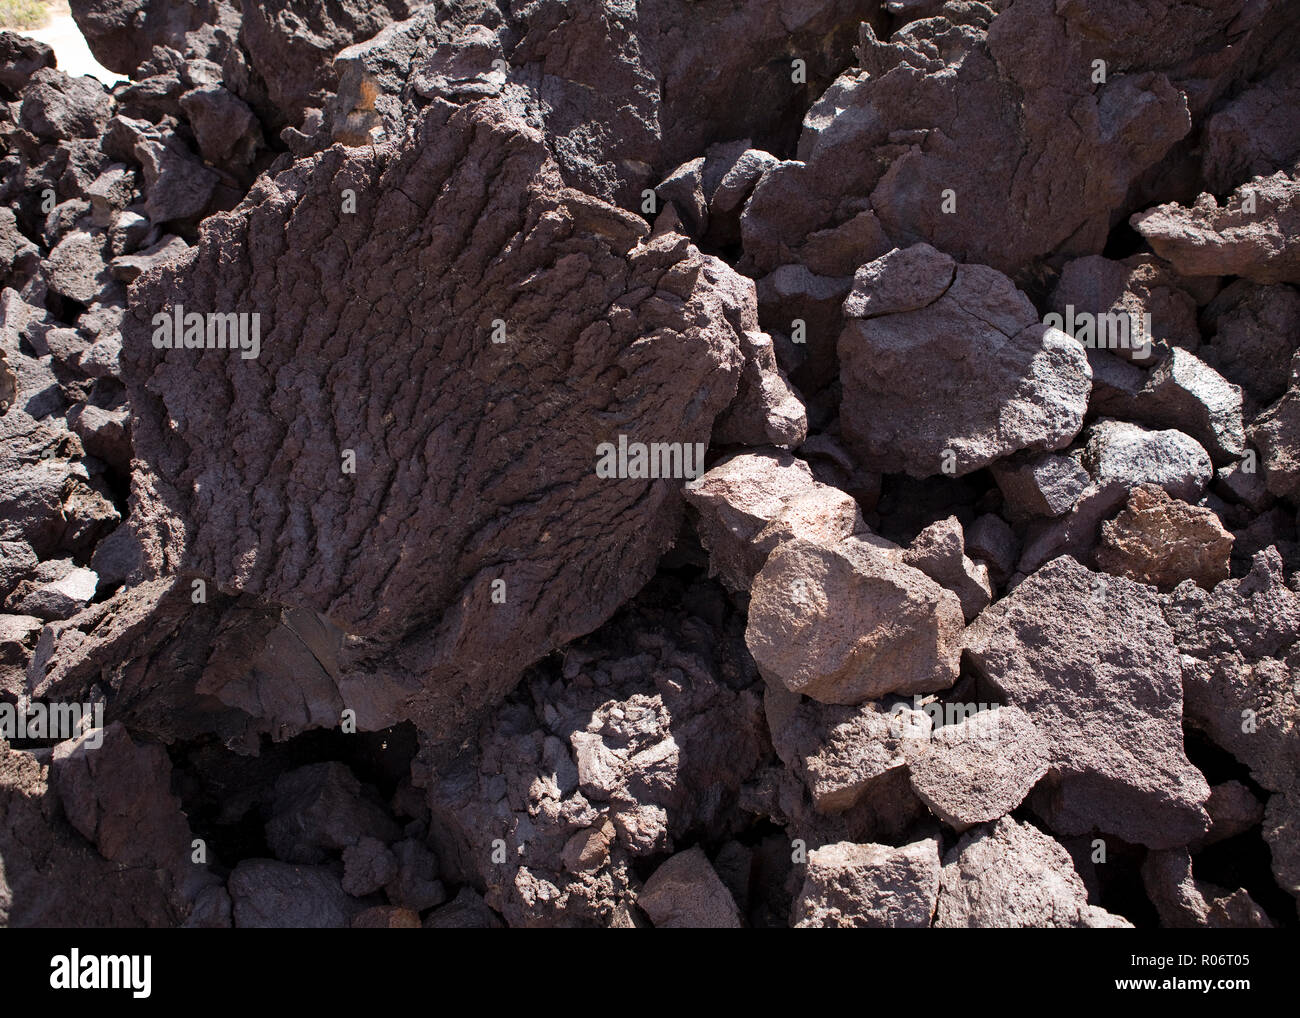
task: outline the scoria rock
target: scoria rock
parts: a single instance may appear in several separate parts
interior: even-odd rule
[[[1260,286],[1239,279],[1215,297],[1202,316],[1213,331],[1212,343],[1201,351],[1202,356],[1230,382],[1239,385],[1257,403],[1265,406],[1283,395],[1289,383],[1289,362],[1295,346],[1293,337],[1300,333],[1300,292],[1283,284]]]
[[[527,696],[499,706],[481,726],[472,752],[441,760],[430,746],[431,771],[424,779],[432,812],[431,834],[446,880],[484,885],[488,902],[513,925],[608,926],[635,901],[634,859],[672,850],[678,840],[725,825],[744,781],[760,761],[763,724],[757,698],[749,691],[736,692],[722,682],[746,657],[737,626],[719,631],[684,612],[675,602],[671,609],[638,603],[606,629],[600,641],[586,641],[568,649],[565,677],[529,679]],[[756,681],[751,665],[731,680],[741,688]],[[495,862],[497,838],[505,843],[505,866]]]
[[[0,737],[0,913],[0,924],[13,928],[58,926],[69,928],[142,926],[163,927],[176,925],[183,917],[166,874],[152,865],[128,866],[107,862],[66,819],[51,786],[50,768],[30,752],[13,749]],[[111,794],[120,802],[123,792],[118,790]]]
[[[1036,927],[1068,928],[1130,926],[1128,922],[1088,903],[1086,890],[1064,846],[1033,826],[1005,817],[994,825],[978,828],[965,835],[944,857],[934,925],[941,928]]]
[[[1186,757],[1182,737],[1182,670],[1173,634],[1161,613],[1156,591],[1127,579],[1094,573],[1070,557],[1059,557],[1041,568],[981,615],[966,634],[967,653],[974,668],[1006,701],[1050,733],[1051,781],[1037,805],[1057,831],[1070,836],[1096,829],[1156,848],[1180,846],[1203,832],[1209,824],[1203,805],[1209,794],[1208,783]]]
[[[1100,541],[1095,555],[1098,569],[1168,590],[1187,578],[1208,589],[1228,577],[1233,538],[1212,510],[1191,505],[1171,497],[1156,485],[1140,485],[1131,492],[1125,509],[1113,520],[1102,524]]]
[[[1293,170],[1255,179],[1236,188],[1222,208],[1211,194],[1202,194],[1191,208],[1169,204],[1131,216],[1132,224],[1176,271],[1187,276],[1240,276],[1260,284],[1300,281],[1300,183]]]
[[[796,927],[869,928],[928,928],[938,896],[941,866],[938,840],[930,838],[898,847],[876,844],[836,843],[809,852],[806,873],[791,916],[791,924]]]
[[[740,928],[741,922],[735,901],[700,848],[695,847],[673,855],[651,874],[637,898],[637,902],[657,928]]]
[[[992,589],[987,566],[975,563],[965,555],[965,539],[960,522],[954,515],[924,528],[904,553],[903,561],[928,575],[942,586],[958,595],[966,621],[973,619],[992,599]]]
[[[766,680],[826,703],[855,704],[891,693],[927,692],[950,686],[956,677],[964,619],[959,598],[902,561],[902,550],[872,534],[828,545],[797,537],[777,547],[766,561],[753,586],[746,642]]]
[[[1248,576],[1222,582],[1210,593],[1186,581],[1165,597],[1165,611],[1182,656],[1187,720],[1206,732],[1213,741],[1250,768],[1253,779],[1272,794],[1265,809],[1264,836],[1271,848],[1273,871],[1281,887],[1300,899],[1300,857],[1295,836],[1300,791],[1295,778],[1300,769],[1299,707],[1292,675],[1300,645],[1300,597],[1286,585],[1280,557],[1274,547],[1255,555]]]
[[[853,706],[820,703],[769,683],[764,694],[765,714],[773,746],[781,760],[807,786],[814,808],[823,813],[843,812],[865,800],[892,796],[898,772],[906,765],[905,744],[917,732],[928,732],[927,717],[910,709],[904,700],[869,702]]]
[[[1168,849],[1149,853],[1141,870],[1144,885],[1159,914],[1163,926],[1171,928],[1272,928],[1274,924],[1242,888],[1230,895],[1219,888],[1194,878],[1191,857],[1185,849]]]
[[[995,707],[977,712],[955,724],[939,726],[927,734],[906,739],[903,743],[912,788],[938,818],[959,833],[977,824],[1002,818],[1016,808],[1048,770],[1051,754],[1048,738],[1029,718],[1025,712],[1015,707]]]
[[[781,542],[796,536],[833,543],[862,529],[861,515],[852,499],[844,493],[814,481],[807,463],[783,451],[758,448],[723,459],[701,477],[687,483],[684,490],[685,499],[698,511],[698,524],[701,541],[710,554],[710,568],[730,590],[746,594],[771,551]]]
[[[722,298],[701,276],[702,260],[680,236],[646,238],[643,222],[563,187],[537,134],[490,100],[459,108],[436,103],[413,139],[377,150],[331,150],[261,183],[240,211],[209,221],[188,260],[137,279],[123,327],[123,371],[139,416],[133,437],[138,455],[149,461],[185,535],[180,556],[187,567],[224,587],[321,612],[345,632],[342,688],[365,728],[409,718],[448,732],[474,708],[498,698],[532,659],[597,625],[645,581],[677,531],[680,481],[626,468],[627,478],[597,474],[619,443],[676,443],[678,472],[702,469],[694,443],[706,443],[714,421],[735,395],[742,356]],[[151,318],[176,306],[203,313],[260,313],[260,353],[154,348]],[[339,213],[342,187],[358,195],[356,214]],[[211,442],[213,431],[247,436],[247,446]],[[255,404],[212,397],[235,390],[257,395]],[[593,520],[590,537],[572,540],[579,519]],[[506,586],[505,604],[493,600],[497,580]]]
[[[200,0],[183,4],[151,2],[147,0],[70,0],[71,13],[96,60],[108,69],[130,75],[149,58],[155,46],[166,46],[204,56],[213,55],[220,61],[220,37],[235,38],[239,28],[239,4],[216,0]]]
[[[1082,427],[1092,376],[1083,347],[1070,336],[1041,324],[1031,303],[1005,277],[984,265],[935,265],[932,281],[939,295],[912,309],[919,297],[906,294],[879,302],[850,295],[844,306],[849,319],[838,345],[844,393],[840,416],[845,439],[869,470],[908,473],[916,477],[967,474],[1019,450],[1049,450],[1066,446]],[[913,271],[908,251],[897,251],[862,269],[855,283],[855,293],[875,280]],[[863,317],[854,317],[855,308],[861,306]]]

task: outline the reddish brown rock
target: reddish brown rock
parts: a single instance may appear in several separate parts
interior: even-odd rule
[[[1140,485],[1131,492],[1126,506],[1115,519],[1102,524],[1100,541],[1094,556],[1099,569],[1168,590],[1187,578],[1208,589],[1228,577],[1234,538],[1211,509],[1193,506],[1171,497],[1156,485]]]

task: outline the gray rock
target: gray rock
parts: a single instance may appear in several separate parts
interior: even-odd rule
[[[1059,517],[1073,508],[1089,484],[1089,476],[1076,457],[1050,453],[1028,456],[1018,455],[991,465],[992,473],[1010,509],[1021,517]]]
[[[1188,435],[1175,430],[1153,431],[1141,426],[1119,421],[1101,420],[1089,428],[1082,463],[1099,486],[1118,481],[1128,490],[1142,484],[1157,484],[1174,497],[1190,502],[1196,501],[1214,475],[1211,459],[1203,447]]]

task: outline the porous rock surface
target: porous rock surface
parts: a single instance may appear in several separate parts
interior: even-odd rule
[[[988,0],[601,2],[470,0],[71,0],[71,17],[118,84],[67,73],[63,49],[0,31],[0,925],[87,927],[1097,927],[1276,928],[1296,925],[1300,895],[1296,671],[1300,664],[1300,299],[1297,295],[1300,7],[1288,0]]]

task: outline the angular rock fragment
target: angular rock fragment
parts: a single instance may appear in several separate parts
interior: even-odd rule
[[[49,45],[13,32],[0,32],[0,84],[11,96],[21,91],[31,79],[33,74],[42,68],[55,68],[54,51]]]
[[[955,724],[936,727],[927,737],[907,739],[903,744],[912,788],[936,817],[959,833],[977,824],[1001,818],[1019,806],[1037,782],[1046,774],[1052,756],[1048,736],[1033,724],[1025,712],[1015,707],[995,707],[977,712]]]
[[[1100,540],[1095,556],[1098,569],[1168,590],[1187,578],[1208,589],[1228,577],[1234,538],[1212,510],[1191,505],[1171,497],[1157,485],[1140,485],[1131,492],[1125,509],[1113,520],[1102,524]]]
[[[185,909],[174,897],[168,876],[154,865],[123,865],[105,860],[67,820],[51,785],[50,768],[32,753],[13,749],[0,737],[0,860],[0,923],[7,927],[169,927],[180,923]],[[131,797],[131,788],[113,790],[110,794],[118,804]],[[149,787],[155,787],[156,777],[148,777]]]
[[[963,475],[1020,450],[1051,450],[1067,445],[1080,429],[1087,406],[1092,374],[1083,348],[1077,341],[1040,323],[1032,304],[1004,276],[983,265],[950,266],[929,257],[926,278],[940,294],[915,309],[910,306],[923,298],[912,294],[915,257],[906,250],[892,252],[860,271],[855,288],[902,273],[906,278],[894,284],[877,282],[888,295],[879,303],[850,295],[844,306],[848,320],[838,344],[844,393],[840,416],[845,439],[868,469],[923,477],[935,474]]]
[[[905,701],[869,702],[853,706],[820,703],[769,684],[764,697],[766,720],[777,755],[808,788],[814,808],[823,813],[843,812],[866,799],[887,799],[894,794],[894,779],[906,763],[905,748],[909,739],[922,738],[929,728],[928,717],[909,708]]]
[[[981,615],[966,633],[967,655],[981,678],[1050,735],[1051,787],[1038,804],[1055,830],[1069,836],[1097,829],[1155,848],[1182,846],[1209,827],[1203,805],[1210,793],[1205,779],[1186,757],[1182,742],[1182,668],[1171,630],[1163,618],[1155,590],[1124,578],[1097,574],[1067,556],[1050,561]]]
[[[37,639],[43,625],[43,620],[32,616],[0,614],[0,701],[13,702],[26,693],[26,674]]]
[[[774,549],[754,582],[746,642],[766,680],[826,703],[852,704],[894,693],[928,692],[949,686],[956,679],[960,637],[964,624],[960,600],[918,570],[902,563],[902,550],[879,538],[865,534],[829,546],[797,537]]]
[[[440,929],[499,928],[502,924],[499,918],[485,902],[481,895],[468,886],[461,890],[453,901],[433,911],[423,924],[423,928]]]
[[[973,619],[992,599],[992,589],[987,566],[975,563],[965,555],[965,539],[961,524],[954,515],[924,528],[904,553],[902,561],[923,572],[942,586],[958,595],[966,621]]]
[[[740,928],[741,922],[735,901],[700,848],[696,847],[676,854],[663,863],[647,880],[637,899],[638,904],[658,928]]]
[[[790,917],[794,927],[869,928],[928,928],[938,896],[941,866],[938,840],[930,838],[896,848],[884,845],[841,843],[824,846],[809,853],[803,883]]]
[[[1300,69],[1291,61],[1241,92],[1211,115],[1204,129],[1205,142],[1202,153],[1202,171],[1210,191],[1223,194],[1252,178],[1263,177],[1294,165],[1300,154],[1300,136],[1293,113],[1300,98]]]
[[[97,61],[111,70],[130,75],[149,59],[155,45],[221,61],[222,46],[239,34],[240,4],[221,0],[198,0],[183,4],[160,4],[142,0],[70,0],[71,13]]]
[[[349,894],[355,897],[363,897],[382,888],[398,875],[398,863],[396,858],[381,839],[367,835],[343,849],[344,874],[341,887]]]
[[[1029,456],[1017,455],[992,465],[992,472],[998,486],[1011,509],[1021,516],[1059,517],[1073,508],[1089,484],[1089,474],[1075,457],[1051,453]]]
[[[1118,481],[1128,490],[1147,483],[1158,485],[1175,498],[1192,501],[1198,498],[1214,474],[1211,459],[1198,443],[1185,434],[1172,430],[1156,431],[1125,422],[1103,420],[1090,427],[1082,461],[1096,483],[1102,486]]]
[[[1156,344],[1196,350],[1200,343],[1195,301],[1165,265],[1153,257],[1137,255],[1118,263],[1096,255],[1077,259],[1065,266],[1052,297],[1052,310],[1062,321],[1050,320],[1089,349],[1108,350],[1131,363],[1150,364],[1156,359]]]
[[[98,576],[91,569],[75,566],[70,559],[44,561],[32,571],[31,576],[18,584],[5,602],[6,608],[20,614],[35,616],[47,621],[72,618],[93,599],[98,583]]]
[[[1249,433],[1251,442],[1259,449],[1263,478],[1267,491],[1275,496],[1294,499],[1300,492],[1300,377],[1297,373],[1300,361],[1293,359],[1291,383],[1283,396],[1254,420]]]
[[[991,579],[1000,586],[1009,577],[1015,566],[1019,543],[1014,531],[1001,517],[991,513],[986,513],[975,520],[965,531],[966,549],[971,557],[988,565]]]
[[[1213,369],[1193,354],[1175,347],[1152,370],[1142,390],[1137,394],[1133,416],[1144,423],[1183,430],[1203,445],[1218,466],[1240,457],[1244,449],[1242,397],[1240,387],[1228,382]]]
[[[1230,382],[1239,385],[1260,405],[1270,404],[1283,395],[1289,383],[1289,363],[1296,346],[1295,338],[1300,332],[1300,293],[1286,285],[1258,286],[1239,279],[1214,298],[1203,314],[1205,321],[1214,331],[1211,345],[1201,351],[1202,356]]]
[[[944,857],[934,925],[940,928],[1001,928],[1038,927],[1063,928],[1131,926],[1126,920],[1087,903],[1087,892],[1064,846],[1033,826],[1005,817],[992,826],[981,827],[966,834]]]
[[[1141,870],[1144,885],[1160,916],[1162,925],[1169,928],[1270,928],[1274,925],[1243,888],[1231,893],[1193,877],[1191,857],[1185,849],[1168,849],[1148,853]]]
[[[710,567],[733,592],[747,593],[771,551],[783,541],[796,536],[833,543],[862,529],[861,516],[851,497],[814,480],[808,464],[782,451],[759,448],[726,458],[684,488],[685,499],[699,512],[699,534],[710,555]]]
[[[1178,273],[1187,276],[1237,276],[1262,284],[1300,281],[1300,189],[1294,170],[1256,178],[1236,188],[1221,208],[1212,194],[1202,193],[1190,209],[1171,203],[1131,216],[1131,224]]]
[[[1222,784],[1213,786],[1206,807],[1211,819],[1211,826],[1198,844],[1207,845],[1236,836],[1259,824],[1264,814],[1263,806],[1251,791],[1238,781],[1229,781]]]

